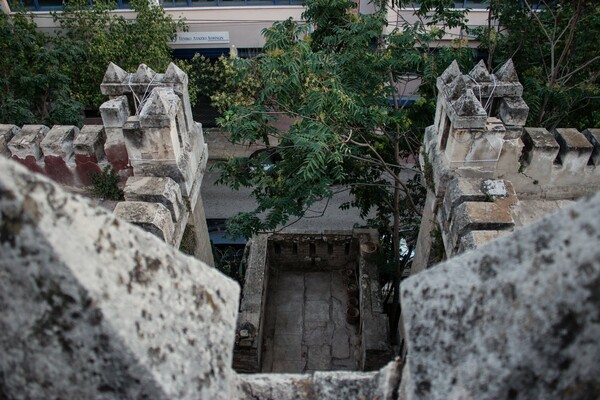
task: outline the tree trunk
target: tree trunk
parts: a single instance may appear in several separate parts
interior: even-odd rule
[[[396,339],[395,333],[397,330],[400,315],[399,292],[399,286],[402,273],[400,258],[400,237],[399,233],[400,221],[400,183],[400,170],[398,170],[394,177],[393,208],[393,222],[392,231],[394,272],[393,287],[393,296],[390,331],[392,342],[395,343]],[[394,142],[394,153],[398,163],[399,160],[399,136],[397,131]]]

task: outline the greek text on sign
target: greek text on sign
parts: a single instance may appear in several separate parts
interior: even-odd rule
[[[186,32],[182,33],[177,33],[177,39],[170,43],[177,44],[218,44],[229,43],[229,32]]]

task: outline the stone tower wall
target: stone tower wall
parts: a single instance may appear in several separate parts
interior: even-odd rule
[[[114,211],[116,215],[142,227],[175,247],[179,247],[187,226],[192,227],[196,246],[195,255],[210,264],[214,265],[200,192],[200,188],[208,157],[201,125],[193,121],[187,87],[188,79],[184,72],[171,63],[164,74],[155,72],[142,63],[135,73],[128,73],[111,63],[106,72],[100,90],[110,98],[99,107],[103,125],[87,125],[79,129],[74,126],[55,126],[51,128],[41,125],[27,125],[20,128],[13,125],[0,125],[0,153],[10,157],[36,172],[41,173],[64,185],[82,187],[91,185],[91,175],[100,173],[105,166],[110,166],[117,172],[124,187],[125,201],[118,203]]]
[[[532,214],[532,201],[537,201],[540,209],[552,210],[582,196],[600,190],[600,129],[587,129],[582,132],[572,128],[558,128],[550,132],[546,129],[525,127],[529,109],[522,98],[523,89],[513,65],[510,60],[494,74],[489,73],[482,60],[467,74],[461,73],[456,62],[452,63],[437,80],[438,98],[434,124],[426,129],[420,160],[427,184],[428,192],[412,273],[426,268],[441,257],[448,257],[500,237],[533,220],[524,214]]]
[[[595,195],[493,243],[465,253],[403,282],[401,288],[407,354],[404,360],[397,359],[375,372],[319,371],[309,374],[236,374],[231,367],[240,292],[237,284],[196,259],[183,255],[154,236],[64,190],[55,182],[29,171],[17,163],[0,157],[0,354],[0,394],[3,398],[186,399],[235,399],[326,400],[359,398],[374,399],[455,399],[542,398],[551,400],[598,398],[600,373],[599,262],[600,195]]]

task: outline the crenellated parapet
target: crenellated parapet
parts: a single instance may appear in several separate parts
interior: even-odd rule
[[[429,191],[414,265],[416,271],[431,263],[429,249],[435,247],[430,232],[439,232],[446,257],[477,247],[486,242],[532,222],[547,213],[555,210],[582,196],[600,190],[600,129],[587,129],[581,132],[573,128],[557,128],[550,130],[525,126],[529,110],[522,98],[523,88],[519,81],[513,64],[510,59],[494,73],[490,73],[482,60],[466,75],[461,72],[456,62],[452,63],[437,80],[438,98],[434,124],[426,129],[420,160]],[[486,182],[504,187],[505,195],[497,196],[486,192]]]
[[[181,186],[182,193],[194,204],[199,192],[198,175],[202,174],[207,160],[207,153],[201,125],[193,120],[187,85],[188,81],[187,75],[172,62],[164,73],[157,73],[142,63],[135,73],[128,73],[111,62],[101,85],[101,92],[111,98],[99,108],[107,133],[115,147],[122,146],[126,148],[130,164],[135,176],[147,176],[170,177]]]
[[[525,128],[529,109],[522,98],[523,88],[519,81],[513,63],[509,59],[495,74],[488,72],[482,60],[466,75],[461,72],[456,62],[452,63],[437,80],[437,87],[439,91],[434,125],[428,128],[423,149],[438,171],[450,170],[464,176],[494,179],[498,178],[510,180],[520,196],[540,196],[558,199],[567,197],[574,199],[590,191],[590,188],[600,189],[600,169],[595,168],[600,159],[599,134],[597,129],[588,129],[582,133],[573,128],[557,128],[550,132],[543,128]],[[436,191],[441,199],[446,186],[436,181]]]
[[[120,157],[110,153],[110,144],[107,145],[105,129],[103,125],[85,125],[80,129],[75,126],[57,125],[50,128],[43,125],[26,125],[19,127],[12,125],[0,125],[0,153],[17,161],[26,166],[31,170],[45,175],[62,184],[77,187],[85,187],[91,185],[91,175],[101,172],[104,167],[110,165],[119,175],[123,183],[132,173],[126,154],[126,150],[123,150],[124,156]]]
[[[13,125],[0,125],[0,154],[11,157],[31,170],[45,175],[62,184],[81,188],[90,186],[92,176],[99,173],[108,165],[118,173],[125,195],[125,201],[118,203],[114,211],[116,215],[148,230],[177,248],[189,223],[195,227],[197,248],[201,247],[202,259],[213,265],[200,192],[200,187],[208,158],[201,125],[193,121],[187,86],[188,76],[172,62],[164,73],[156,73],[142,63],[135,73],[128,73],[111,62],[106,73],[100,90],[110,98],[99,107],[103,125],[88,125],[81,127],[57,125],[51,128],[41,125],[26,125],[20,128]]]

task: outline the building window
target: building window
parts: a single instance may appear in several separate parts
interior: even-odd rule
[[[240,6],[281,5],[301,5],[303,0],[161,0],[160,4],[164,7],[203,7],[226,6]]]
[[[13,11],[23,10],[30,11],[54,11],[63,9],[63,0],[17,0],[12,2],[11,2],[10,6]],[[129,0],[116,0],[118,10],[119,9],[129,9]]]
[[[456,8],[480,8],[480,9],[488,7],[489,0],[459,0],[454,2]],[[406,4],[406,8],[417,8],[421,5],[418,1],[414,1]]]
[[[203,7],[226,6],[235,6],[286,5],[302,5],[303,0],[159,0],[162,7]],[[30,11],[54,11],[63,9],[63,0],[13,0],[10,5],[13,11],[23,10]],[[129,0],[116,0],[117,5],[117,9],[130,9]]]
[[[455,1],[455,6],[458,8],[487,8],[488,6],[488,0],[464,0],[462,1]]]

